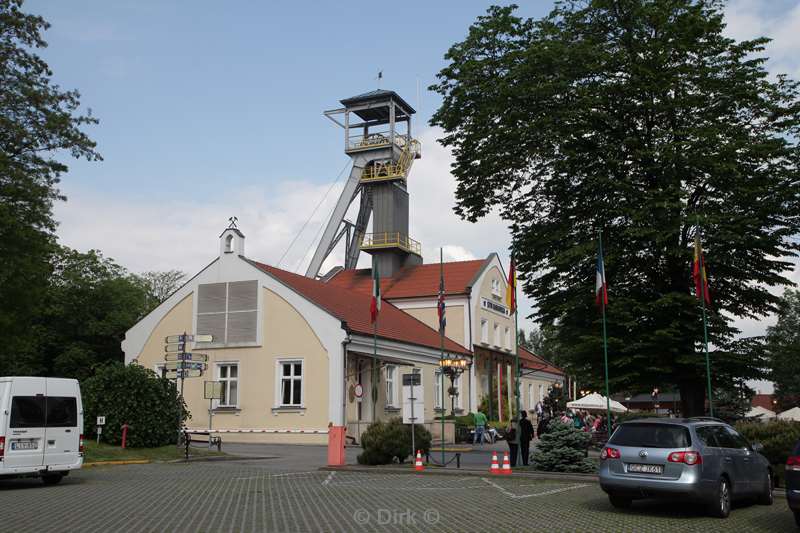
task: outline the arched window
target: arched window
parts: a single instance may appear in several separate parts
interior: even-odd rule
[[[229,253],[233,252],[233,235],[228,235],[225,240],[225,253]]]

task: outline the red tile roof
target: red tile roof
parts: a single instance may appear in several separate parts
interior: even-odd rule
[[[755,407],[757,406],[773,411],[775,411],[776,406],[773,403],[773,395],[769,394],[755,394],[752,399],[751,403],[751,407]]]
[[[345,323],[349,330],[360,334],[373,335],[373,325],[370,321],[371,292],[355,291],[282,270],[271,266],[247,259],[251,264],[274,277]],[[439,333],[422,322],[385,301],[383,301],[378,322],[377,335],[382,338],[419,345],[438,350],[441,346]],[[466,348],[446,337],[444,347],[447,352],[470,355]]]
[[[392,277],[381,279],[381,289],[384,299],[393,299],[438,296],[440,277],[440,264],[434,263],[403,268]],[[455,295],[466,294],[473,280],[486,263],[487,259],[475,260],[444,263],[445,293],[449,295]],[[359,269],[355,270],[343,270],[332,277],[326,284],[339,287],[349,290],[372,294],[372,274],[371,269]]]
[[[533,370],[546,372],[562,376],[564,376],[563,370],[559,369],[542,358],[534,354],[520,345],[519,349],[521,364],[525,368]]]

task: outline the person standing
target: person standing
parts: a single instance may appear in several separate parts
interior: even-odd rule
[[[514,421],[512,420],[507,428],[505,437],[508,443],[509,448],[510,464],[511,467],[516,467],[516,462],[518,447],[516,440],[517,435]]]
[[[521,417],[519,422],[520,426],[519,428],[520,438],[520,452],[523,466],[528,466],[529,462],[530,448],[530,442],[533,438],[534,434],[534,429],[532,424],[528,418],[527,414],[524,410],[520,412]]]
[[[484,438],[484,434],[486,425],[488,421],[485,414],[478,410],[473,414],[474,418],[475,426],[475,432],[474,437],[473,444],[478,443],[482,446]]]

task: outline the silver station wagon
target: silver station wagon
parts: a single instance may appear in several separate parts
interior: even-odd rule
[[[633,500],[645,498],[667,498],[684,499],[705,504],[710,515],[722,518],[728,517],[733,499],[756,498],[760,504],[771,505],[773,501],[773,475],[769,462],[759,452],[763,447],[757,443],[751,444],[730,426],[719,420],[710,418],[672,419],[649,418],[625,422],[617,428],[602,451],[599,475],[601,487],[609,496],[611,504],[618,508],[628,508]]]

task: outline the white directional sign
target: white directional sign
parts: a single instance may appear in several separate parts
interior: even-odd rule
[[[208,359],[208,355],[199,353],[190,353],[171,353],[165,354],[165,361],[193,361],[206,362]]]
[[[165,343],[170,344],[176,343],[191,342],[213,342],[213,336],[208,334],[200,334],[196,335],[188,334],[182,334],[180,335],[170,335],[165,338]]]
[[[104,416],[97,416],[97,418],[96,425],[100,426],[105,425],[106,421],[106,417]]]

